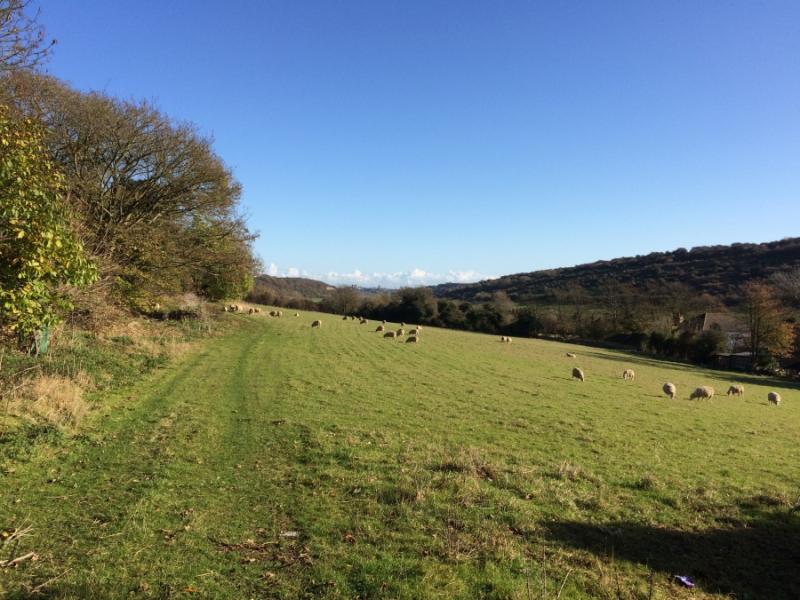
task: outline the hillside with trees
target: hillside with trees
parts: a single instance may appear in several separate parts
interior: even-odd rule
[[[299,308],[302,304],[312,306],[334,290],[333,286],[324,282],[306,278],[294,277],[279,277],[263,274],[255,278],[253,288],[247,296],[249,301],[265,304],[287,306],[294,301]]]
[[[597,299],[609,298],[628,287],[634,293],[657,297],[688,295],[694,296],[707,295],[726,305],[737,305],[741,298],[740,287],[747,282],[765,279],[800,266],[800,238],[791,238],[762,244],[739,243],[730,245],[700,246],[689,250],[681,248],[670,252],[656,252],[641,256],[620,258],[570,267],[515,274],[471,284],[443,284],[432,288],[436,297],[477,302],[488,300],[494,293],[502,291],[514,301],[523,304],[560,304],[573,299],[576,294],[590,296]]]

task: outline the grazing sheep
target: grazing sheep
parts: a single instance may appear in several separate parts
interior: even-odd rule
[[[269,312],[269,316],[271,317],[275,317],[276,315],[276,311],[273,310]]]
[[[386,325],[387,321],[384,319],[383,321],[382,319],[382,324],[385,325]]]
[[[282,317],[283,314],[282,311],[278,310],[276,316],[278,317]]]
[[[255,313],[259,313],[262,311],[260,310],[262,309],[258,308],[253,309],[255,310]]]
[[[772,404],[779,405],[781,401],[781,397],[779,393],[775,392],[769,392],[767,398],[768,398],[768,402]]]
[[[417,343],[419,342],[419,338],[418,337],[414,335],[410,335],[406,340],[406,343]]]
[[[300,315],[299,313],[295,313],[294,315],[295,317],[299,317]]]
[[[405,330],[401,327],[396,332],[397,336],[400,337],[404,335],[405,334]]]
[[[572,371],[572,377],[578,379],[579,381],[584,382],[585,380],[585,375],[583,371],[579,368],[575,367]]]
[[[321,327],[321,320],[316,320],[312,322],[311,327],[313,328],[317,328]]]
[[[566,357],[571,358],[576,358],[576,354],[569,352],[567,352],[566,355]]]
[[[342,320],[348,320],[349,317],[345,315],[345,316],[342,317]]]
[[[385,327],[384,325],[380,325],[374,330],[377,332],[381,332],[385,331]]]
[[[401,322],[400,325],[401,327],[405,327],[405,323],[403,322]]]
[[[736,396],[743,396],[744,392],[744,387],[740,384],[731,385],[728,389],[727,394],[729,396],[733,395]]]
[[[383,337],[386,338],[395,338],[396,336],[396,332],[392,331],[389,331],[385,333]]]
[[[229,309],[228,308],[227,306],[223,306],[223,311],[227,313]]]
[[[506,337],[506,343],[512,343],[512,338],[510,337]]]
[[[504,343],[506,340],[506,336],[501,336],[500,341]]]
[[[360,320],[360,324],[367,324],[368,322],[368,320],[363,318]]]
[[[695,389],[691,394],[689,398],[691,400],[701,398],[705,398],[710,399],[714,397],[715,391],[713,387],[709,386],[702,386]]]
[[[635,380],[635,374],[634,370],[630,369],[625,369],[622,376],[624,380],[628,380],[633,381]]]
[[[249,307],[248,314],[253,315],[251,314],[255,314],[255,309],[251,308],[250,309]]]
[[[674,399],[677,393],[677,390],[675,385],[671,383],[665,383],[662,388],[663,392],[672,399]]]
[[[418,325],[415,327],[416,331],[421,331],[422,329],[423,328],[419,325]]]

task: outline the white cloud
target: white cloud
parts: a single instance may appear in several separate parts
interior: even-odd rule
[[[357,269],[352,272],[348,273],[328,272],[325,278],[325,281],[335,284],[363,284],[369,280],[369,276],[364,274],[359,270]]]
[[[472,270],[450,270],[443,274],[429,272],[419,267],[415,267],[407,271],[381,272],[364,273],[359,268],[348,272],[339,272],[333,271],[321,276],[296,267],[289,267],[284,271],[280,269],[276,263],[270,263],[267,272],[270,276],[283,277],[303,277],[322,280],[333,285],[354,285],[362,287],[372,287],[395,288],[407,286],[426,286],[449,282],[466,283],[495,278],[491,276]]]
[[[445,274],[432,273],[416,267],[408,271],[364,273],[357,269],[349,273],[329,272],[324,279],[328,282],[335,285],[355,285],[365,287],[379,287],[394,288],[406,286],[423,286],[449,282],[465,283],[494,278],[492,276],[486,275],[473,270],[463,271],[450,270]]]

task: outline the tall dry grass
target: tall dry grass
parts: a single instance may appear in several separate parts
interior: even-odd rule
[[[77,374],[75,379],[57,375],[42,374],[31,379],[22,387],[9,404],[10,410],[15,414],[36,417],[56,425],[70,428],[79,426],[89,409],[89,405],[84,394],[92,389],[93,383],[88,375],[82,371]]]

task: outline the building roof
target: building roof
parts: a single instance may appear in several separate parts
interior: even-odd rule
[[[697,332],[718,329],[726,333],[743,333],[747,331],[747,327],[743,319],[736,314],[723,312],[706,312],[694,317],[683,324],[684,329],[692,330]]]
[[[702,331],[706,331],[712,329],[719,329],[726,332],[745,331],[747,328],[742,319],[737,315],[729,313],[713,312],[704,313],[704,318],[702,327]]]

